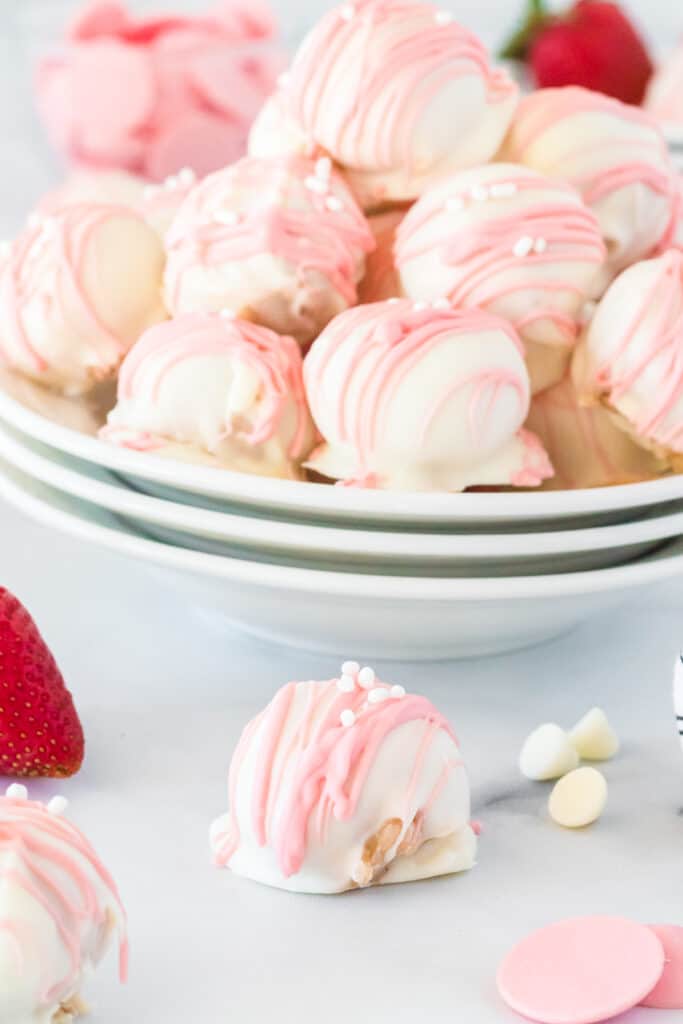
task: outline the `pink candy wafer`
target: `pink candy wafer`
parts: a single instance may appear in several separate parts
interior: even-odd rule
[[[500,966],[497,982],[500,995],[512,1009],[526,1017],[544,1024],[595,1024],[609,1019],[638,1005],[652,990],[662,976],[665,960],[664,949],[657,935],[648,927],[617,917],[582,917],[558,922],[535,932],[524,939],[509,953]]]

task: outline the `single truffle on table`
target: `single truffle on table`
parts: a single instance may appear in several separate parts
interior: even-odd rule
[[[332,317],[357,301],[357,286],[364,273],[365,255],[375,246],[367,223],[344,182],[326,157],[314,161],[300,155],[281,159],[247,158],[209,177],[189,193],[167,236],[168,261],[165,279],[166,300],[172,314],[229,310],[281,333],[294,335],[303,345],[311,341]]]
[[[348,174],[350,183],[364,207],[371,210],[387,202],[415,199],[435,178],[491,159],[501,144],[518,101],[518,88],[504,70],[492,67],[486,50],[477,38],[453,20],[451,13],[414,0],[358,0],[340,5],[323,17],[304,41],[294,59],[284,89],[290,114],[305,136],[328,153]]]
[[[548,176],[568,181],[576,187],[596,216],[608,249],[606,285],[613,276],[632,263],[649,256],[669,231],[677,200],[676,176],[663,135],[654,119],[644,111],[609,97],[578,87],[540,89],[524,99],[518,109],[502,152],[503,159],[526,165]]]
[[[124,447],[218,467],[275,477],[298,478],[298,465],[312,447],[314,434],[304,395],[301,354],[297,342],[256,325],[215,314],[188,314],[150,329],[131,350],[120,371],[117,402],[101,435],[107,440]]]
[[[581,403],[570,374],[557,384],[533,397],[526,426],[540,438],[553,464],[555,475],[542,486],[547,489],[560,490],[618,485],[652,479],[666,470],[666,466],[651,452],[639,445],[622,429],[616,424],[612,415],[606,408],[593,402],[587,405]]]
[[[269,705],[246,726],[232,760],[229,779],[229,813],[216,821],[211,830],[211,846],[216,864],[253,880],[298,892],[336,893],[360,887],[421,879],[466,870],[475,863],[477,841],[470,820],[469,785],[457,740],[448,722],[427,699],[377,680],[372,669],[346,661],[338,678],[327,681],[293,682],[281,688]]]
[[[87,1009],[81,998],[81,986],[106,953],[114,932],[118,931],[120,942],[120,980],[126,979],[127,961],[126,916],[114,882],[86,837],[63,817],[67,802],[58,796],[45,805],[28,799],[25,787],[14,783],[0,799],[0,1024],[58,1024],[67,1024]]]
[[[431,301],[445,295],[455,308],[481,307],[510,321],[525,344],[533,392],[540,391],[562,379],[578,335],[584,304],[599,294],[606,251],[596,219],[573,187],[521,166],[502,163],[476,167],[449,177],[425,193],[412,207],[398,229],[394,250],[403,293],[412,299]]]
[[[85,393],[99,383],[114,377],[124,356],[145,329],[167,317],[160,297],[165,254],[156,233],[131,209],[121,206],[83,203],[64,207],[51,216],[34,215],[25,229],[0,258],[0,358],[8,367],[69,396]]]
[[[547,456],[536,436],[522,429],[529,408],[530,385],[521,342],[508,322],[477,309],[454,312],[446,299],[430,304],[398,299],[355,308],[337,317],[314,343],[304,362],[304,376],[311,414],[325,442],[310,457],[306,464],[320,474],[356,486],[403,490],[456,491],[477,485],[537,486],[553,472]]]
[[[610,287],[597,309],[574,356],[572,372],[577,392],[583,401],[598,403],[610,411],[615,423],[639,445],[650,451],[668,467],[679,470],[683,467],[683,253],[671,250],[662,256],[636,264],[621,274]]]

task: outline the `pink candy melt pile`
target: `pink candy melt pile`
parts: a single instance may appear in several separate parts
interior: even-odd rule
[[[134,20],[120,4],[101,0],[89,6],[70,28],[60,48],[41,62],[36,83],[39,107],[54,145],[75,165],[99,168],[120,168],[158,181],[188,165],[201,176],[238,159],[245,151],[249,127],[283,67],[283,57],[273,43],[275,27],[269,10],[258,0],[223,0],[210,16],[199,17],[171,16]]]

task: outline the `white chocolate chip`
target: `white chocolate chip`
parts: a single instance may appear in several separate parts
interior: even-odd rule
[[[604,777],[597,769],[590,767],[582,767],[571,772],[558,781],[550,795],[548,807],[551,818],[558,824],[566,828],[583,828],[598,820],[605,808],[608,796],[607,782]]]
[[[358,674],[358,681],[361,687],[365,689],[368,689],[372,687],[376,678],[376,673],[371,667],[363,667]]]
[[[353,660],[349,660],[342,663],[341,669],[342,675],[356,676],[360,670],[360,666],[358,662]]]
[[[354,676],[343,674],[337,683],[338,689],[342,692],[350,693],[354,691],[356,686]]]
[[[59,795],[52,798],[47,805],[47,809],[50,814],[57,816],[63,815],[69,806],[68,800],[64,797]]]
[[[346,728],[350,727],[354,725],[356,721],[356,716],[352,709],[346,709],[340,713],[340,721],[342,725]]]
[[[534,240],[528,236],[524,236],[515,243],[513,250],[513,254],[519,258],[523,258],[529,255],[533,251],[534,245]]]
[[[521,751],[519,762],[520,770],[526,778],[536,781],[545,781],[559,778],[576,768],[579,763],[579,757],[566,732],[556,724],[548,723],[539,727],[528,736]]]
[[[585,760],[598,761],[606,761],[615,756],[620,746],[619,739],[610,724],[605,713],[602,709],[595,707],[588,712],[574,727],[569,733],[569,737],[579,756]]]
[[[25,785],[14,783],[9,785],[6,791],[6,797],[13,800],[28,800],[28,791]]]
[[[406,696],[406,691],[404,687],[400,685],[393,685],[390,690],[390,697],[394,699],[401,699]]]
[[[377,704],[390,698],[390,692],[387,688],[381,687],[370,690],[368,697],[368,702],[371,704]]]

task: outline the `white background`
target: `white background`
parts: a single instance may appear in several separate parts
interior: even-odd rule
[[[546,647],[504,658],[458,665],[376,665],[385,678],[427,694],[451,717],[462,740],[474,784],[475,813],[485,824],[479,867],[466,877],[336,898],[295,897],[216,873],[209,864],[206,834],[210,818],[225,809],[227,761],[241,726],[287,678],[328,677],[337,667],[323,657],[260,645],[208,620],[185,600],[182,587],[163,591],[154,572],[28,524],[0,503],[0,580],[24,598],[45,631],[78,701],[89,742],[84,772],[69,784],[36,786],[34,794],[67,793],[75,819],[86,828],[118,879],[131,917],[132,971],[130,985],[120,990],[110,961],[90,989],[97,1008],[92,1024],[315,1024],[454,1024],[510,1024],[517,1019],[499,1004],[494,987],[495,965],[515,940],[537,925],[574,913],[620,913],[643,920],[683,922],[683,761],[675,738],[670,698],[671,664],[683,637],[683,585],[673,584],[639,596],[638,603]],[[625,743],[622,756],[606,769],[611,788],[609,808],[601,824],[583,834],[565,834],[548,822],[544,808],[548,789],[523,782],[515,765],[524,734],[545,718],[569,724],[595,702],[605,705]],[[4,0],[0,17],[0,127],[2,147],[0,222],[8,231],[55,172],[30,117],[29,62],[72,5],[61,0]],[[450,4],[459,16],[493,42],[518,11],[512,0]],[[633,7],[646,15],[653,38],[664,44],[683,29],[683,14],[672,0],[644,0]],[[323,4],[280,0],[287,39],[296,39]],[[632,1013],[622,1024],[680,1024],[680,1014]]]

